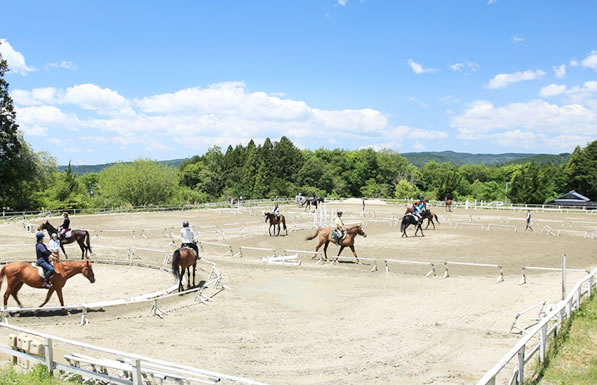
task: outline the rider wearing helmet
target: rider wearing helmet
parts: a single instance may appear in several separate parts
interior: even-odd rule
[[[342,219],[342,214],[343,214],[341,210],[337,210],[337,216],[335,221],[337,238],[338,242],[339,244],[344,237],[345,233],[345,226]]]
[[[421,214],[421,201],[418,200],[413,203],[413,214],[417,220],[418,221],[420,221],[422,219]]]
[[[70,222],[69,216],[67,212],[64,212],[63,214],[64,220],[62,224],[59,228],[60,229],[59,234],[61,239],[64,239],[65,235],[65,233],[69,230]]]
[[[181,241],[182,239],[181,247],[188,247],[192,249],[196,252],[197,258],[199,258],[199,252],[198,247],[195,241],[194,240],[194,234],[192,230],[189,226],[189,222],[185,220],[184,222],[183,220],[183,226],[181,230]]]
[[[50,257],[52,254],[50,250],[46,246],[43,242],[44,235],[43,232],[38,232],[36,235],[37,242],[36,247],[37,263],[44,271],[44,275],[43,286],[49,289],[51,286],[50,279],[55,273],[54,269],[50,262]]]
[[[272,212],[276,217],[279,222],[280,219],[280,211],[278,205],[278,203],[275,203],[275,205],[272,211]]]
[[[59,254],[60,246],[60,242],[57,237],[57,233],[53,233],[51,236],[52,239],[49,241],[48,248],[52,253],[57,255]]]

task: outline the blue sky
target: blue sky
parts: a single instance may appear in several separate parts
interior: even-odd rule
[[[201,154],[216,144],[222,147],[286,135],[302,148],[390,148],[400,152],[449,150],[482,153],[523,152],[564,153],[597,137],[597,1],[498,0],[418,1],[337,0],[309,1],[62,1],[54,2],[28,1],[3,3],[0,30],[0,50],[12,70],[6,75],[17,110],[17,121],[34,151],[49,151],[60,163],[93,164],[141,158],[164,160]]]

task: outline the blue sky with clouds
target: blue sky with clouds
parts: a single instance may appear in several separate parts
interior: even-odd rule
[[[597,1],[528,0],[394,1],[365,0],[243,1],[105,1],[11,2],[3,4],[0,31],[0,50],[12,71],[6,75],[17,110],[17,118],[26,139],[36,151],[49,151],[60,163],[91,164],[147,157],[160,160],[186,157],[202,153],[214,145],[224,146],[286,135],[302,148],[390,148],[401,152],[447,150],[490,153],[513,152],[566,153],[597,138]]]

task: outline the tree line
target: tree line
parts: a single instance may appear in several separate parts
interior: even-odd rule
[[[24,139],[16,123],[16,116],[4,77],[7,70],[6,62],[0,57],[0,206],[18,210],[128,206],[197,203],[242,197],[246,199],[294,196],[298,193],[328,197],[415,198],[421,194],[430,199],[443,199],[447,197],[457,200],[511,201],[515,203],[543,203],[571,189],[597,201],[597,141],[575,149],[567,163],[562,165],[530,163],[489,166],[479,165],[456,165],[431,161],[418,168],[396,151],[367,149],[353,150],[331,149],[300,150],[286,136],[275,142],[268,138],[260,145],[251,140],[247,145],[228,146],[225,151],[215,145],[205,153],[184,161],[178,168],[169,167],[148,159],[140,159],[131,163],[117,163],[99,172],[76,176],[69,165],[64,172],[59,172],[54,158],[46,152],[35,153]]]

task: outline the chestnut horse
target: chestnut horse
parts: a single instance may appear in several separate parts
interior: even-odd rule
[[[437,221],[438,224],[440,224],[439,220],[436,214],[431,211],[432,210],[426,209],[428,210],[424,210],[421,214],[422,214],[423,221],[425,219],[427,219],[427,225],[425,229],[427,229],[430,224],[434,225],[433,226],[433,229],[435,229],[435,227],[434,218],[436,222]]]
[[[6,307],[8,300],[11,294],[19,306],[23,307],[17,296],[17,295],[24,283],[34,288],[44,288],[43,278],[39,274],[38,269],[28,262],[13,262],[4,266],[0,271],[0,286],[5,275],[7,278],[7,288],[4,295],[4,307]],[[75,275],[81,273],[92,283],[96,282],[91,262],[87,260],[88,261],[68,262],[55,261],[54,266],[55,272],[50,281],[52,285],[49,289],[45,301],[38,307],[43,307],[49,300],[54,291],[57,293],[61,306],[64,306],[62,290],[67,280]]]
[[[280,230],[280,223],[282,223],[283,227],[286,232],[286,235],[288,235],[288,232],[286,224],[284,215],[280,215],[280,220],[278,220],[277,216],[271,213],[264,213],[265,218],[265,222],[269,222],[269,226],[268,231],[270,236],[272,236],[271,229],[272,225],[274,228],[274,232],[273,236],[279,236]],[[276,231],[276,225],[277,227],[277,234]]]
[[[354,243],[356,235],[361,235],[364,237],[368,237],[363,230],[361,225],[356,225],[346,230],[346,235],[339,245],[340,247],[338,254],[339,257],[345,247],[349,247],[352,251],[355,258],[358,264],[358,257],[354,248]],[[337,241],[332,236],[333,229],[325,228],[318,228],[313,236],[306,237],[306,240],[311,240],[315,238],[319,235],[319,242],[316,247],[314,256],[311,258],[315,258],[320,247],[324,244],[324,260],[327,260],[327,249],[330,242],[337,244]]]
[[[446,211],[452,212],[452,200],[450,200],[446,198],[444,202],[445,202],[445,207]]]
[[[184,274],[186,268],[187,274],[188,290],[195,286],[195,282],[196,264],[198,257],[193,249],[185,247],[183,247],[174,251],[172,259],[172,272],[175,277],[179,280],[179,284],[178,291],[180,292],[184,290],[184,287],[182,281]],[[191,288],[190,273],[190,269],[191,265],[193,268],[193,283]]]
[[[63,245],[72,243],[76,241],[79,245],[82,251],[82,255],[81,260],[85,257],[88,258],[87,251],[93,254],[91,249],[89,232],[86,230],[72,230],[69,238],[64,239],[60,239],[60,246],[66,258],[68,258]],[[53,233],[59,234],[59,231],[50,224],[48,220],[47,220],[38,227],[38,231],[46,230],[50,238]]]

